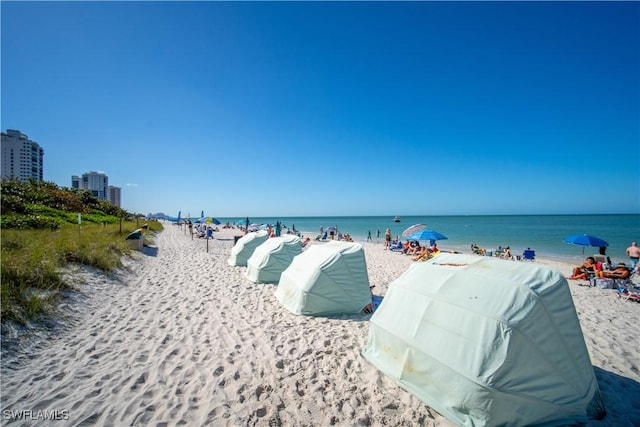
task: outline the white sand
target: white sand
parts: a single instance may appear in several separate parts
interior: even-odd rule
[[[453,425],[449,421],[385,377],[360,355],[368,333],[368,315],[318,318],[292,315],[274,298],[275,285],[252,284],[244,276],[245,267],[230,267],[227,263],[235,230],[220,231],[206,249],[206,240],[192,239],[180,228],[168,223],[156,239],[157,252],[147,248],[132,272],[115,278],[102,275],[75,275],[91,282],[78,288],[85,298],[67,307],[68,326],[64,332],[37,345],[4,355],[2,362],[2,415],[6,424],[7,410],[31,410],[31,419],[43,415],[36,411],[54,411],[68,419],[52,425],[283,425],[287,426],[366,425]],[[570,285],[592,360],[608,412],[606,419],[588,424],[595,426],[640,426],[640,304],[617,299],[615,291],[583,287],[572,281]],[[370,280],[376,294],[384,295],[389,284],[411,264],[410,257],[383,250],[381,245],[364,243]],[[547,260],[539,260],[568,275],[572,266]],[[39,424],[31,420],[24,425]]]

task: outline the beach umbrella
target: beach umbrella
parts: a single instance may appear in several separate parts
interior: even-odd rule
[[[427,226],[424,224],[414,224],[406,229],[402,232],[402,236],[406,238],[408,236],[412,234],[422,230],[427,229]]]
[[[431,229],[423,229],[406,236],[407,240],[420,240],[424,241],[429,240],[429,241],[444,240],[449,238],[436,231]]]
[[[221,224],[221,222],[215,218],[211,217],[207,217],[205,221],[205,223],[219,225]]]
[[[567,237],[563,239],[563,242],[570,244],[578,245],[583,246],[583,255],[585,247],[589,246],[600,247],[608,247],[609,243],[597,237],[586,234],[575,234]]]

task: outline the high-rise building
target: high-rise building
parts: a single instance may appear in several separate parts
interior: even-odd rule
[[[43,161],[44,151],[39,144],[33,141],[29,140],[28,136],[17,130],[8,129],[6,133],[1,132],[1,175],[3,179],[17,179],[21,181],[26,181],[31,178],[39,181],[43,181]]]
[[[109,193],[108,200],[115,206],[121,207],[121,188],[119,187],[112,186],[108,186],[108,191]]]
[[[72,176],[72,188],[89,190],[95,197],[101,200],[108,200],[108,176],[102,172],[91,171],[86,173],[85,173],[80,177],[76,176]]]

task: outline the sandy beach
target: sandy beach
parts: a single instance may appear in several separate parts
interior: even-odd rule
[[[274,297],[275,285],[255,284],[245,278],[245,267],[230,267],[227,262],[237,230],[220,230],[213,240],[193,239],[181,228],[166,222],[164,231],[127,266],[128,271],[109,276],[80,269],[69,273],[78,282],[76,295],[60,308],[64,319],[52,334],[42,335],[4,352],[2,362],[2,425],[40,425],[44,417],[55,415],[60,421],[47,421],[46,425],[167,426],[232,426],[243,425],[326,426],[333,425],[448,426],[454,424],[399,387],[364,359],[361,352],[367,338],[369,315],[312,317],[291,315]],[[604,420],[589,422],[589,426],[639,426],[640,420],[640,304],[619,299],[615,291],[583,286],[587,282],[569,281],[571,291],[608,414]],[[381,244],[363,243],[373,294],[384,295],[390,283],[403,273],[412,262],[409,256],[384,250]],[[568,276],[573,266],[552,260],[539,259],[534,262],[544,263]],[[24,410],[22,421],[14,414]]]

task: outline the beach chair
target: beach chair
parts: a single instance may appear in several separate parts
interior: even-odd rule
[[[533,250],[528,250],[530,249],[523,251],[522,259],[525,260],[534,261],[535,259],[535,251]]]
[[[635,279],[637,274],[635,269],[627,267],[629,271],[629,277],[625,278],[618,278],[614,279],[616,289],[617,288],[622,288],[637,289],[636,282],[635,284],[636,279]]]
[[[402,242],[397,242],[396,244],[392,244],[389,248],[389,250],[394,251],[398,251],[402,252],[404,248]]]
[[[636,302],[640,302],[640,295],[636,292],[631,292],[629,289],[625,288],[618,288],[617,293],[618,298],[620,298],[624,300],[630,300]]]

